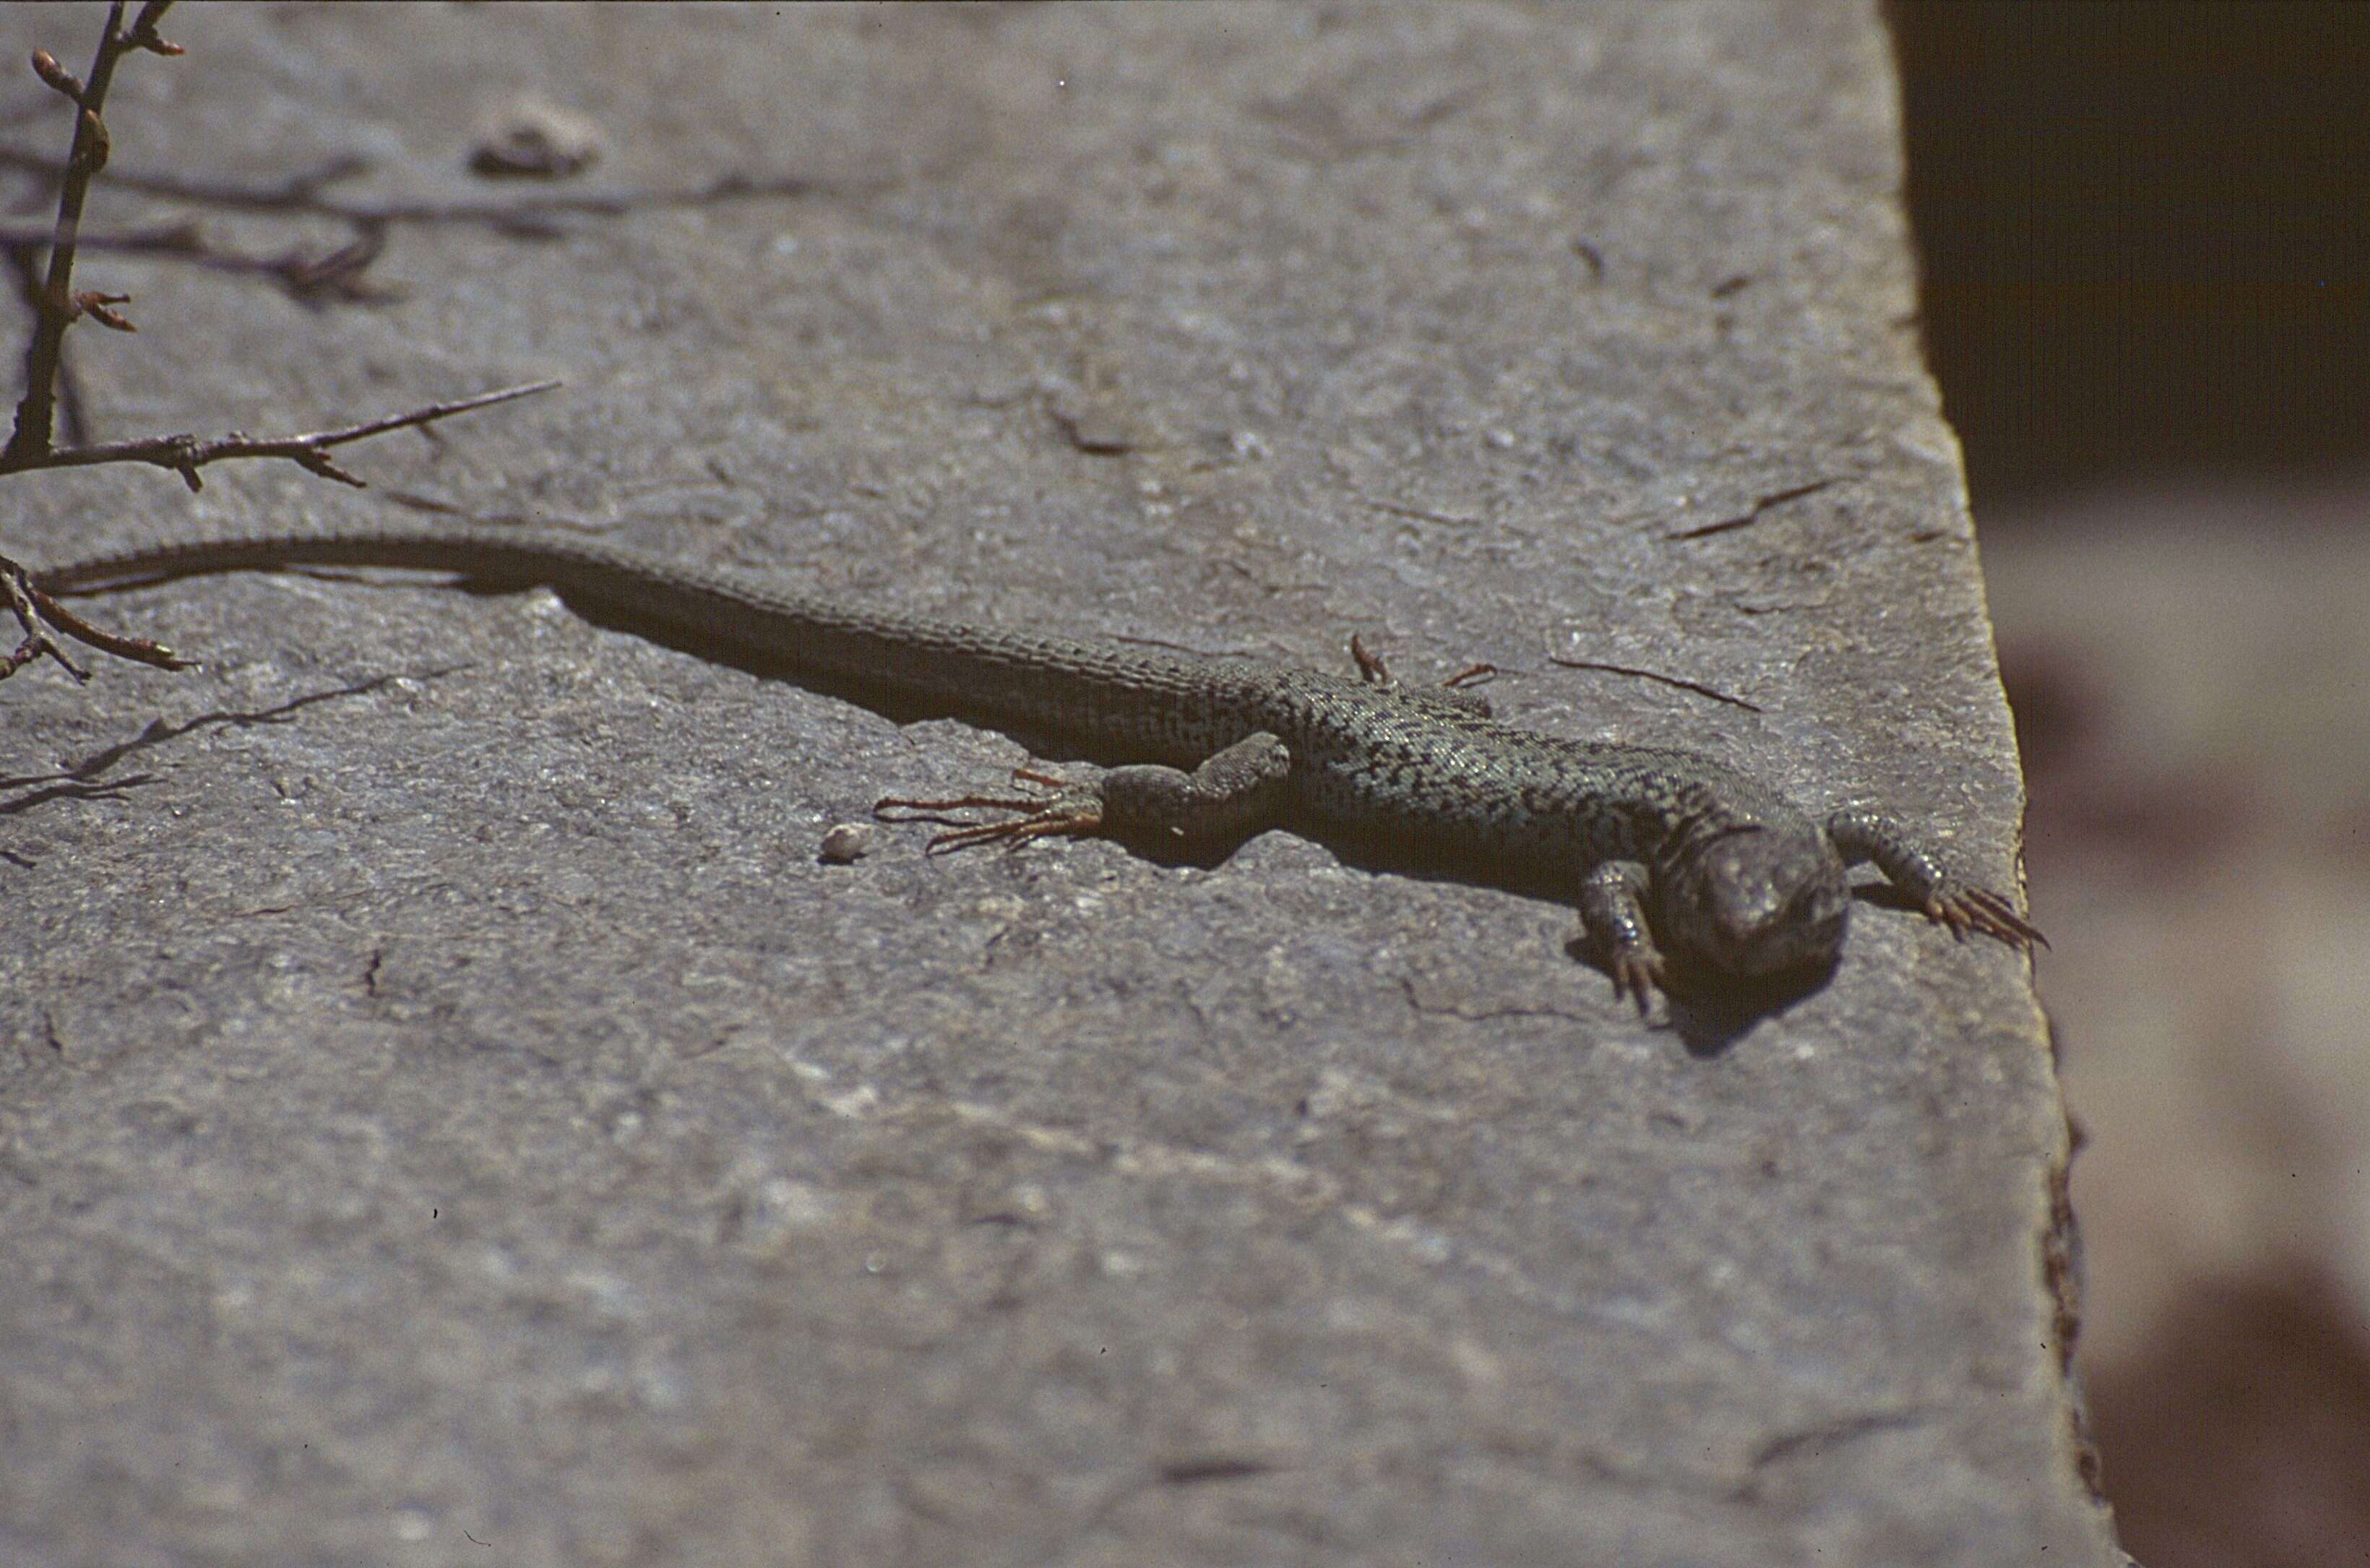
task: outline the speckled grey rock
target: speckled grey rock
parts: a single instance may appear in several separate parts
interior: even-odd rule
[[[2064,1127],[2037,1008],[2014,955],[1867,905],[1831,986],[1743,1025],[1646,1026],[1563,951],[1570,911],[1490,890],[1375,872],[1272,833],[1215,867],[1158,865],[1100,843],[925,859],[918,828],[887,829],[853,866],[817,850],[876,796],[991,783],[1026,755],[1012,736],[889,715],[592,623],[549,597],[290,576],[197,582],[104,601],[100,613],[204,657],[199,674],[32,672],[1,687],[0,1553],[13,1562],[2090,1564],[2120,1559],[2078,1474],[2049,1266]],[[810,192],[558,219],[539,239],[477,224],[398,224],[374,275],[408,286],[397,305],[319,310],[195,268],[92,256],[84,280],[132,294],[138,337],[76,333],[98,432],[305,428],[547,375],[564,392],[352,454],[365,493],[276,468],[217,469],[201,496],[135,470],[12,479],[7,548],[29,560],[222,525],[399,519],[406,505],[558,524],[922,607],[1340,666],[1354,630],[1412,678],[1493,662],[1500,709],[1542,728],[1717,749],[1817,802],[1866,792],[1948,828],[1987,878],[2010,879],[2020,797],[1952,443],[1917,360],[1886,42],[1867,8],[666,9],[192,8],[174,17],[188,59],[128,63],[110,111],[118,165],[267,183],[352,152],[374,161],[340,195],[505,201],[794,172]],[[488,183],[467,172],[480,127],[526,97],[582,119],[604,156],[572,184]],[[343,242],[338,223],[210,213],[213,236],[251,251]],[[94,10],[0,14],[0,42],[86,59]],[[113,187],[94,200],[95,227],[190,211]],[[1651,669],[1753,705],[1554,662]]]

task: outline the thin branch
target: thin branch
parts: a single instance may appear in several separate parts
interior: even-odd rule
[[[72,289],[73,266],[80,245],[182,255],[224,270],[270,273],[299,299],[371,297],[362,273],[383,248],[385,223],[350,215],[356,236],[347,247],[320,258],[294,249],[274,259],[213,250],[191,223],[122,235],[83,236],[80,224],[90,184],[108,161],[109,136],[101,113],[117,61],[134,49],[169,56],[183,52],[155,31],[171,0],[147,0],[128,29],[122,25],[126,0],[114,0],[86,85],[43,50],[32,55],[32,68],[45,86],[74,102],[78,112],[73,147],[59,177],[59,214],[49,234],[0,230],[0,253],[17,274],[36,320],[26,359],[26,390],[11,438],[0,455],[0,474],[115,463],[143,463],[174,471],[196,492],[205,465],[236,459],[283,459],[322,477],[359,487],[364,482],[328,455],[340,446],[401,429],[417,428],[550,389],[557,380],[514,386],[338,428],[293,435],[258,438],[236,431],[209,440],[185,433],[57,448],[54,432],[65,330],[83,315],[119,331],[135,328],[113,309],[125,296]],[[0,554],[0,611],[15,616],[25,635],[0,661],[0,680],[39,659],[50,658],[80,681],[88,674],[66,654],[60,639],[69,638],[110,655],[171,670],[190,664],[163,643],[118,634],[87,621],[41,590],[36,575]],[[348,158],[284,183],[282,192],[290,203],[319,200],[322,189],[362,167]],[[48,248],[47,274],[37,281],[36,251]]]
[[[441,420],[553,389],[561,384],[557,380],[546,380],[428,406],[401,414],[330,430],[287,436],[254,437],[236,431],[206,441],[188,432],[53,450],[29,461],[19,462],[0,452],[0,475],[26,469],[95,466],[109,463],[143,463],[176,471],[193,492],[203,489],[199,469],[212,463],[237,459],[279,458],[293,461],[311,472],[362,489],[365,481],[339,466],[326,455],[336,447],[399,429],[426,426]]]
[[[1842,482],[1844,476],[1832,476],[1757,497],[1746,513],[1666,535],[1670,540],[1693,540],[1739,529],[1754,524],[1771,509],[1824,490]]]
[[[72,356],[61,354],[56,368],[54,388],[55,426],[69,444],[79,444],[88,439],[89,430],[84,412],[85,404]],[[46,236],[32,248],[9,247],[4,252],[16,293],[29,320],[38,318],[43,252],[48,243]]]
[[[1580,660],[1549,655],[1548,662],[1556,666],[1618,674],[1643,679],[1697,695],[1755,713],[1764,713],[1766,709],[1752,701],[1725,693],[1704,684],[1644,668],[1608,663]]]
[[[78,681],[87,681],[89,673],[73,662],[57,644],[45,616],[44,596],[31,585],[29,573],[15,562],[0,557],[0,597],[4,597],[27,634],[17,647],[0,662],[0,679],[4,679],[36,658],[46,656],[54,660]]]
[[[178,471],[193,490],[202,487],[198,469],[212,462],[246,458],[285,458],[318,474],[360,487],[364,481],[336,465],[326,454],[339,446],[404,428],[425,427],[438,421],[552,389],[560,383],[549,380],[428,406],[401,414],[326,431],[282,437],[253,438],[236,432],[210,441],[178,435],[54,451],[26,467],[75,467],[111,462],[144,462]],[[114,633],[86,620],[37,585],[36,575],[7,556],[0,555],[0,605],[15,616],[26,634],[13,650],[0,657],[0,681],[37,659],[48,656],[80,681],[89,675],[63,651],[59,633],[110,655],[172,671],[192,665],[162,642]],[[6,455],[0,454],[0,472],[11,471]]]
[[[89,674],[67,657],[53,633],[60,632],[109,655],[172,671],[194,667],[195,661],[185,659],[159,641],[118,634],[91,623],[35,585],[25,569],[16,562],[0,556],[0,594],[27,632],[17,647],[0,659],[0,680],[34,660],[46,655],[80,681],[87,681]]]
[[[90,182],[107,162],[110,141],[101,113],[118,60],[134,49],[172,56],[182,52],[158,36],[156,27],[172,0],[147,0],[129,30],[121,25],[125,0],[114,0],[86,85],[43,50],[32,55],[33,70],[45,85],[77,104],[75,133],[60,183],[59,213],[52,236],[48,271],[36,297],[36,325],[26,354],[26,392],[18,406],[16,425],[0,463],[26,467],[50,453],[53,431],[56,375],[65,330],[84,313],[125,330],[132,329],[108,308],[122,299],[91,292],[77,297],[70,290],[81,219]]]

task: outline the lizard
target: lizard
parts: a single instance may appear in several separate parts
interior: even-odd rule
[[[1894,816],[1853,807],[1820,818],[1720,758],[1678,747],[1560,738],[1498,721],[1477,691],[1403,687],[1356,644],[1357,677],[1237,658],[1169,654],[1115,641],[976,626],[785,589],[749,572],[684,564],[570,535],[457,524],[401,529],[236,534],[105,554],[33,575],[37,590],[59,595],[223,571],[351,565],[439,571],[492,585],[538,586],[770,664],[942,706],[961,715],[1073,737],[1126,760],[1087,784],[1020,768],[1032,793],[880,801],[875,813],[988,807],[1007,813],[938,836],[930,849],[1076,835],[1219,845],[1283,821],[1476,868],[1485,880],[1547,887],[1578,908],[1582,943],[1642,1016],[1672,982],[1672,958],[1742,983],[1831,969],[1842,950],[1852,902],[1848,869],[1870,862],[1912,905],[1961,938],[1979,932],[2025,952],[2046,940],[2006,895],[1964,876]]]

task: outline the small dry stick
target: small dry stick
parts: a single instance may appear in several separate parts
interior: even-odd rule
[[[329,449],[402,428],[423,427],[443,419],[552,389],[560,383],[547,380],[430,406],[402,414],[321,432],[282,437],[250,437],[236,432],[209,441],[184,434],[59,450],[37,467],[65,467],[113,462],[143,462],[177,470],[194,491],[201,487],[201,466],[236,458],[284,458],[317,474],[360,488],[366,482],[337,464],[327,455]],[[49,656],[81,681],[88,674],[65,656],[54,634],[58,632],[115,656],[167,669],[188,668],[190,663],[159,642],[112,633],[87,621],[37,587],[25,567],[0,554],[0,594],[27,634],[16,648],[0,659],[1,680],[37,658]]]
[[[107,162],[110,140],[100,113],[119,59],[134,49],[173,57],[184,52],[157,34],[156,26],[172,0],[148,0],[129,30],[122,26],[124,0],[114,0],[86,85],[43,50],[32,53],[32,68],[43,83],[77,105],[76,127],[62,187],[47,274],[36,296],[36,323],[26,358],[27,385],[9,444],[0,455],[0,472],[33,466],[51,450],[58,363],[66,328],[84,313],[118,330],[133,330],[130,323],[112,310],[124,297],[90,292],[74,295],[71,282],[82,214],[91,179]]]
[[[549,379],[427,406],[400,414],[324,431],[286,436],[255,437],[237,431],[206,440],[189,432],[56,449],[28,467],[64,467],[123,462],[146,464],[176,471],[193,492],[202,490],[201,466],[230,459],[281,458],[294,462],[309,471],[362,489],[366,481],[338,465],[326,454],[335,447],[399,429],[428,426],[437,421],[550,390],[561,383]],[[0,457],[0,475],[13,470],[4,457]]]
[[[209,440],[187,433],[58,448],[52,438],[64,331],[83,315],[120,331],[136,330],[116,309],[125,296],[72,289],[72,273],[88,185],[108,159],[109,138],[100,113],[119,59],[135,49],[172,57],[183,52],[155,32],[171,0],[148,0],[128,29],[123,24],[124,0],[114,0],[86,84],[43,50],[33,52],[32,68],[44,84],[77,105],[76,133],[60,185],[59,215],[51,235],[48,272],[33,294],[35,327],[26,358],[27,386],[10,441],[0,452],[0,474],[121,462],[148,464],[178,473],[193,492],[202,488],[201,467],[231,459],[275,458],[292,461],[314,474],[359,487],[364,482],[328,455],[339,446],[403,428],[425,428],[438,421],[550,389],[556,380],[514,386],[338,428],[289,436],[254,437],[235,431]],[[0,554],[0,605],[17,619],[26,635],[0,662],[0,680],[39,658],[50,657],[79,680],[88,676],[61,647],[61,635],[112,655],[167,669],[189,664],[160,642],[116,634],[86,620],[43,593],[22,565]],[[335,270],[342,259],[334,256],[316,267]]]

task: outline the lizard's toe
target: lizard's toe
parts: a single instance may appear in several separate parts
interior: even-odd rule
[[[1664,963],[1660,953],[1651,949],[1632,947],[1613,954],[1609,966],[1616,1000],[1626,997],[1633,998],[1641,1019],[1649,1015],[1653,998],[1664,986]]]
[[[999,841],[1013,848],[1031,839],[1051,836],[1091,836],[1100,832],[1104,824],[1099,803],[1070,805],[1058,802],[1022,817],[1001,822],[961,825],[934,836],[926,847],[926,854],[946,853],[985,843]]]
[[[886,797],[874,803],[875,818],[893,822],[927,822],[950,828],[931,838],[925,853],[944,853],[985,843],[1002,842],[1012,847],[1033,838],[1060,836],[1080,836],[1099,834],[1105,825],[1102,803],[1099,793],[1033,770],[1020,767],[1013,776],[1020,781],[1060,789],[1056,795],[968,795],[938,799]],[[1006,821],[972,823],[937,814],[947,811],[979,809],[1018,813]]]
[[[1944,884],[1926,901],[1924,911],[1930,919],[1949,926],[1957,939],[1963,940],[1970,930],[1982,933],[2019,950],[2049,946],[2043,934],[2023,918],[2005,896],[1984,887]]]

